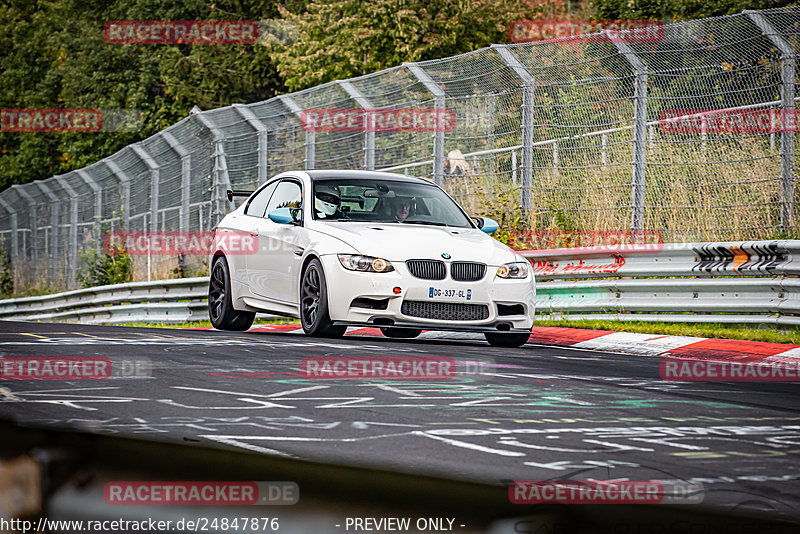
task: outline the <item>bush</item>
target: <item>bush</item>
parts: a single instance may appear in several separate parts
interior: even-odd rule
[[[14,290],[13,273],[10,260],[5,250],[0,247],[0,268],[3,270],[0,273],[0,297],[4,298],[8,298],[12,297]]]
[[[117,245],[115,249],[98,251],[94,246],[84,251],[78,251],[83,265],[77,270],[76,277],[83,288],[131,282],[133,274],[133,262],[131,256],[127,254],[124,247]],[[101,236],[106,233],[104,228]]]

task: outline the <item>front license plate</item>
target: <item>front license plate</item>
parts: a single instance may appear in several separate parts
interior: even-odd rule
[[[429,287],[428,297],[433,300],[466,301],[470,301],[472,297],[472,290],[463,288],[455,289]]]

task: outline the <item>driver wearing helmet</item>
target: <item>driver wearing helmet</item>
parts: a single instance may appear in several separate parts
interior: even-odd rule
[[[316,184],[314,188],[314,206],[317,218],[337,218],[341,216],[340,207],[341,201],[338,186],[330,186],[322,184]]]

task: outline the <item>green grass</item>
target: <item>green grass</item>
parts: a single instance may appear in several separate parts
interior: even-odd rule
[[[786,327],[780,330],[762,325],[732,325],[716,323],[701,324],[628,321],[572,320],[560,320],[546,321],[536,321],[535,326],[546,327],[562,327],[631,332],[639,333],[686,336],[731,339],[794,344],[800,345],[800,328]]]

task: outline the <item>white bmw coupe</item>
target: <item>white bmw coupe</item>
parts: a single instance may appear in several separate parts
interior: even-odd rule
[[[414,338],[424,329],[483,332],[490,345],[508,347],[522,346],[529,338],[534,315],[535,283],[529,261],[487,234],[497,231],[497,223],[489,218],[470,217],[441,188],[424,179],[371,171],[316,170],[288,172],[274,177],[254,192],[228,192],[229,198],[237,194],[250,197],[221,221],[215,231],[215,248],[210,258],[209,315],[214,328],[225,330],[247,330],[258,311],[299,318],[306,335],[332,337],[341,336],[349,325],[378,326],[386,337]],[[246,254],[224,235],[247,235],[258,247]]]

